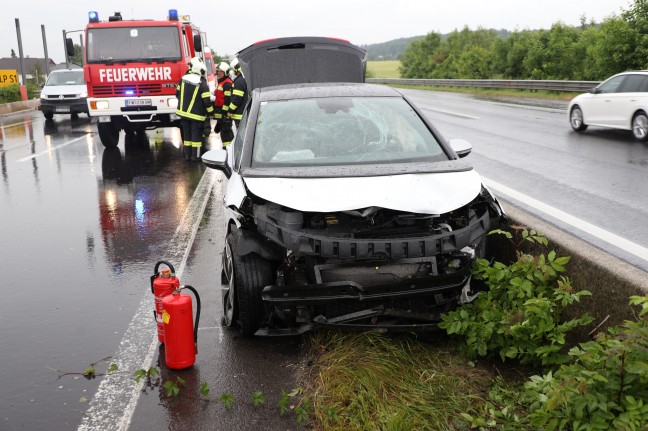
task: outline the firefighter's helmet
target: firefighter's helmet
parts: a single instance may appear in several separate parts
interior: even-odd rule
[[[202,60],[198,57],[195,57],[191,59],[189,63],[189,67],[192,73],[198,74],[202,76],[205,76],[207,70],[205,65]]]
[[[217,70],[224,72],[224,73],[226,76],[228,75],[230,70],[230,66],[229,64],[225,62],[218,63]]]
[[[236,72],[240,70],[241,68],[240,64],[239,63],[238,58],[234,58],[230,64],[231,65],[229,65],[232,70]]]

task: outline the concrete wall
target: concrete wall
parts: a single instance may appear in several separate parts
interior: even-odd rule
[[[604,251],[585,242],[498,197],[506,212],[511,225],[521,225],[532,228],[546,236],[549,241],[549,247],[535,250],[547,253],[554,249],[558,256],[570,256],[571,260],[566,267],[568,276],[575,291],[587,290],[592,293],[592,297],[584,297],[579,304],[571,306],[565,319],[587,312],[594,317],[594,322],[587,328],[578,329],[575,335],[580,342],[589,337],[588,333],[601,323],[601,327],[596,332],[605,331],[607,327],[620,324],[625,320],[634,320],[634,312],[638,309],[629,305],[629,297],[633,295],[648,295],[648,273],[612,256]],[[499,235],[489,237],[494,239],[493,247],[489,247],[489,253],[493,254],[497,260],[504,262],[513,254],[508,240],[496,239]]]
[[[32,109],[37,109],[40,104],[40,99],[33,99],[26,101],[21,101],[4,104],[0,104],[0,115],[5,115],[20,111]]]

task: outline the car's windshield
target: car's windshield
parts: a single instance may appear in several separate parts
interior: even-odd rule
[[[254,141],[252,166],[258,167],[271,166],[321,166],[402,162],[439,161],[449,159],[435,137],[411,106],[402,97],[331,97],[280,101],[262,102],[258,116]]]
[[[51,73],[48,78],[46,84],[47,86],[76,85],[81,85],[85,84],[83,72],[81,71],[67,71],[63,72]]]

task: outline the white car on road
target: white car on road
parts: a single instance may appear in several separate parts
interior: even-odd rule
[[[598,126],[632,131],[634,137],[638,140],[643,141],[648,140],[648,71],[633,71],[620,73],[611,77],[592,89],[587,93],[576,96],[570,103],[568,109],[569,122],[573,130],[580,132],[586,130],[588,126]]]

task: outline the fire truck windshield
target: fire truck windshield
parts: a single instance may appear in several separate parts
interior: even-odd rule
[[[166,61],[177,61],[182,59],[179,30],[176,26],[132,26],[128,27],[94,28],[88,29],[86,46],[88,63],[106,63],[136,61],[141,62]]]

